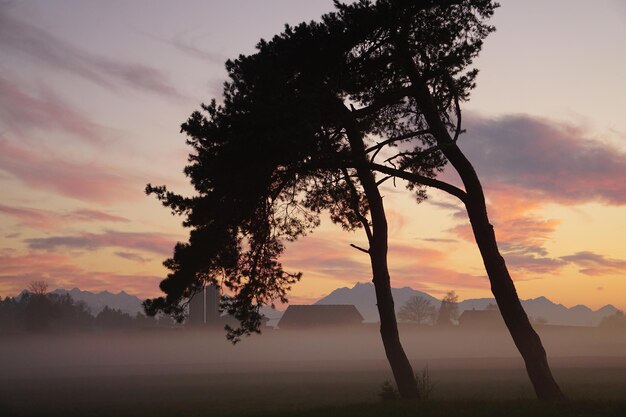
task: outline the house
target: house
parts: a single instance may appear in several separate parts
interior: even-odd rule
[[[290,305],[284,313],[278,324],[278,328],[282,330],[289,329],[289,330],[319,328],[339,327],[360,325],[364,319],[354,305]]]
[[[500,311],[496,309],[477,310],[473,309],[463,311],[458,320],[460,326],[467,328],[469,327],[478,328],[494,328],[504,326],[504,322],[501,315]]]

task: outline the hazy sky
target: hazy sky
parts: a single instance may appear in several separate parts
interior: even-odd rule
[[[0,2],[0,296],[14,295],[30,281],[43,278],[53,287],[132,292],[142,297],[155,296],[165,271],[160,262],[170,255],[174,242],[187,238],[179,220],[142,192],[146,183],[166,184],[178,192],[190,190],[182,173],[188,151],[178,127],[199,104],[219,94],[224,77],[223,61],[238,54],[253,52],[257,41],[281,31],[283,24],[315,19],[332,8],[332,0],[196,1],[15,1]],[[487,41],[476,64],[481,72],[470,102],[464,106],[467,134],[460,140],[484,181],[493,223],[522,298],[544,296],[566,305],[585,304],[596,308],[609,303],[626,310],[626,119],[623,114],[626,86],[626,2],[618,0],[593,1],[502,1],[493,21],[498,30]],[[438,295],[453,288],[462,298],[490,296],[488,282],[461,208],[452,200],[433,191],[428,202],[416,206],[401,182],[383,189],[391,227],[390,263],[393,287],[408,286]],[[344,233],[326,221],[317,232],[289,247],[283,259],[288,269],[304,271],[303,281],[294,287],[292,301],[309,302],[338,287],[371,280],[367,258],[348,244],[365,244],[362,233]]]

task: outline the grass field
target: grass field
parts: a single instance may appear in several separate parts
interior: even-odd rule
[[[433,399],[425,402],[395,401],[380,401],[377,395],[388,373],[380,371],[343,372],[287,372],[141,375],[20,379],[7,380],[0,393],[0,415],[7,416],[266,416],[528,416],[626,416],[626,369],[567,368],[554,370],[556,375],[571,401],[557,404],[544,404],[533,400],[533,392],[522,369],[432,370],[431,377],[435,385]]]
[[[377,332],[365,332],[354,334],[295,334],[278,332],[250,339],[234,347],[218,336],[201,333],[173,333],[138,335],[95,334],[84,335],[0,337],[0,417],[63,416],[159,417],[324,416],[350,417],[387,416],[490,416],[578,416],[583,417],[626,416],[626,335],[612,334],[602,338],[594,334],[547,335],[544,339],[552,353],[551,364],[556,378],[570,400],[563,403],[547,404],[536,401],[522,362],[508,337],[499,335],[408,333],[405,339],[406,349],[414,354],[412,361],[416,372],[428,365],[434,388],[432,399],[425,402],[397,401],[383,402],[378,398],[383,382],[392,379]]]

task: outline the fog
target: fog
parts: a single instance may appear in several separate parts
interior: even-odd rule
[[[278,372],[296,371],[303,372],[371,370],[384,371],[388,368],[377,325],[367,324],[361,326],[321,330],[297,331],[266,329],[259,335],[253,335],[234,345],[226,340],[222,331],[173,329],[126,332],[99,332],[47,335],[17,334],[0,336],[0,361],[3,379],[75,376],[213,373]],[[521,368],[523,364],[508,333],[502,329],[463,329],[455,327],[445,331],[431,327],[400,326],[401,338],[406,352],[417,369],[427,365],[432,369],[460,368],[464,369]],[[539,326],[538,330],[554,366],[601,366],[605,363],[626,365],[626,332],[608,329],[556,326]]]
[[[238,416],[261,412],[271,416],[277,410],[286,410],[289,415],[302,408],[377,401],[383,382],[392,379],[376,324],[365,324],[360,326],[322,330],[296,331],[267,329],[233,346],[221,331],[158,328],[113,333],[101,331],[48,334],[1,334],[0,342],[0,416],[78,415],[105,416],[185,415]],[[505,329],[465,329],[455,326],[448,330],[404,325],[400,327],[402,341],[416,373],[428,369],[435,399],[462,399],[478,400],[535,398],[518,353]],[[626,392],[626,333],[596,328],[538,326],[556,378],[570,397],[597,400],[621,400]]]

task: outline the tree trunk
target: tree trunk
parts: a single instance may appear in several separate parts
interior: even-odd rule
[[[522,306],[504,260],[499,251],[493,228],[489,221],[482,185],[472,165],[452,139],[440,118],[427,86],[423,84],[414,84],[414,96],[418,102],[439,146],[448,160],[458,173],[464,185],[467,195],[465,203],[475,239],[480,251],[490,282],[492,291],[506,325],[516,346],[523,357],[528,374],[538,398],[544,400],[557,400],[565,398],[551,372],[545,351],[538,335],[533,328]]]
[[[370,208],[372,227],[372,233],[369,239],[369,251],[378,310],[380,319],[380,332],[387,359],[391,367],[399,393],[402,398],[418,398],[417,382],[413,370],[400,341],[387,263],[388,241],[388,226],[383,203],[374,174],[367,166],[367,159],[361,133],[353,125],[347,129],[349,141],[356,164],[357,175],[362,186]]]

